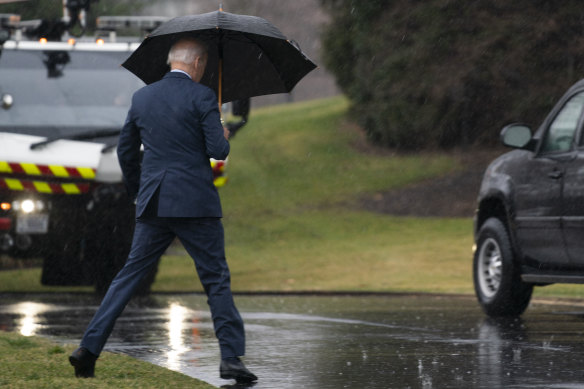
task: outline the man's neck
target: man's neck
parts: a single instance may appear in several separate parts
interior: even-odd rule
[[[171,72],[178,72],[182,73],[186,75],[190,78],[192,79],[191,75],[187,72],[185,70],[174,68],[176,69],[172,69]]]

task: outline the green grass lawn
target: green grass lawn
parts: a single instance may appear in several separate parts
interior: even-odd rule
[[[364,194],[398,187],[458,168],[455,160],[443,154],[396,155],[359,151],[353,146],[361,141],[361,134],[353,130],[342,121],[348,104],[341,97],[306,103],[256,110],[250,120],[250,125],[233,141],[229,164],[230,183],[221,192],[225,215],[226,245],[235,290],[337,290],[469,292],[468,257],[472,245],[470,220],[445,220],[398,218],[361,211],[355,206],[357,198]]]
[[[75,347],[67,345],[61,345],[52,343],[46,339],[37,337],[24,337],[14,333],[0,332],[0,358],[1,364],[0,387],[17,389],[94,388],[182,388],[206,389],[215,387],[185,375],[145,362],[126,356],[104,352],[97,361],[96,368],[96,379],[79,379],[75,377],[73,368],[68,361],[68,357]]]
[[[341,97],[252,110],[248,126],[234,138],[227,168],[228,184],[220,190],[223,205],[227,255],[232,273],[232,282],[234,291],[377,291],[402,292],[473,293],[471,269],[472,251],[472,219],[452,219],[396,217],[363,211],[357,205],[360,197],[447,173],[459,168],[458,160],[445,153],[400,154],[376,150],[366,152],[354,145],[363,144],[362,135],[344,122],[348,102]],[[180,247],[172,250],[162,260],[154,291],[201,291],[191,260]],[[45,287],[40,285],[40,268],[0,272],[0,291],[92,291],[89,287],[79,288]],[[560,285],[536,289],[536,295],[578,297],[583,290],[577,286]]]
[[[334,210],[321,210],[302,213],[260,222],[250,228],[255,231],[245,231],[244,227],[226,228],[227,234],[236,234],[226,248],[232,274],[232,284],[235,291],[411,291],[472,294],[472,284],[470,278],[470,261],[472,241],[469,231],[472,227],[472,221],[464,219],[441,220],[435,219],[398,218],[350,211],[339,213]],[[185,255],[172,255],[164,258],[155,290],[170,291],[179,287],[188,290],[200,290],[190,258]],[[240,230],[242,235],[258,234],[253,245],[249,245],[249,240],[237,235]]]

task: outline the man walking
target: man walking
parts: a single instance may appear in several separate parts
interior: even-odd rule
[[[233,301],[230,285],[230,274],[225,257],[221,206],[208,158],[225,159],[229,153],[228,132],[221,124],[217,101],[211,89],[199,84],[205,69],[207,58],[206,49],[201,42],[190,38],[177,41],[169,51],[168,60],[171,70],[162,80],[146,86],[135,93],[118,145],[118,156],[130,198],[136,198],[136,227],[131,250],[126,264],[113,281],[99,308],[84,334],[80,346],[69,358],[77,377],[93,377],[95,362],[102,350],[118,318],[143,278],[147,275],[176,236],[195,262],[196,269],[207,296],[221,353],[220,377],[227,379],[235,379],[239,382],[253,382],[258,378],[246,368],[239,358],[245,354],[245,338],[243,322]],[[140,150],[142,144],[144,148],[143,160],[140,165]]]

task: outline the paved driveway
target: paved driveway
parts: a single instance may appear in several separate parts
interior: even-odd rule
[[[522,319],[494,321],[485,318],[473,297],[408,296],[239,296],[235,300],[245,320],[248,340],[247,366],[261,378],[255,388],[509,388],[584,388],[584,305],[534,302]],[[233,384],[218,377],[219,354],[204,295],[157,295],[148,299],[132,302],[119,320],[105,350],[128,354],[206,381],[216,386]],[[77,342],[100,301],[86,295],[26,296],[0,296],[0,329],[51,337],[60,341]]]

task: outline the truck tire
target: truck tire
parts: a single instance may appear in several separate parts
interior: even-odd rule
[[[106,293],[109,286],[116,275],[122,268],[129,254],[130,244],[122,238],[118,237],[113,237],[109,234],[100,234],[91,237],[89,247],[95,247],[95,249],[89,249],[86,255],[88,256],[90,261],[94,263],[95,271],[95,290],[98,295],[102,296]],[[121,232],[112,227],[112,234],[123,233],[125,236],[127,231]],[[130,234],[129,240],[132,239]]]
[[[95,290],[98,295],[104,295],[117,274],[123,267],[130,252],[135,224],[135,210],[133,206],[127,206],[125,202],[120,206],[118,201],[118,206],[109,205],[107,214],[102,215],[99,221],[92,223],[95,227],[89,235],[86,256],[94,264],[95,272]],[[155,279],[158,265],[144,278],[134,295],[144,296],[150,294],[150,288]]]
[[[93,276],[91,267],[86,266],[89,265],[81,259],[81,241],[73,237],[53,242],[45,251],[43,257],[43,263],[41,279],[42,285],[61,286],[84,286],[91,285]]]
[[[51,234],[47,238],[47,242],[40,253],[43,258],[43,263],[41,281],[42,285],[65,286],[75,286],[92,285],[93,281],[93,269],[90,263],[86,262],[82,256],[83,248],[83,231],[79,226],[84,225],[85,221],[83,213],[79,211],[79,205],[73,202],[67,209],[68,213],[61,213],[51,219]]]
[[[519,267],[514,259],[513,252],[509,235],[503,223],[498,218],[489,218],[480,229],[477,238],[477,248],[474,255],[473,266],[473,277],[476,296],[484,312],[490,317],[519,316],[524,312],[530,301],[534,285],[522,282]]]
[[[95,283],[95,288],[96,294],[103,296],[107,291],[111,283],[117,274],[123,267],[127,259],[131,246],[132,233],[127,231],[123,234],[129,239],[125,240],[119,240],[117,244],[110,244],[97,251],[93,251],[93,256],[92,261],[96,264]],[[150,288],[155,280],[158,268],[158,263],[155,268],[146,276],[136,291],[134,295],[143,296],[150,294]]]

